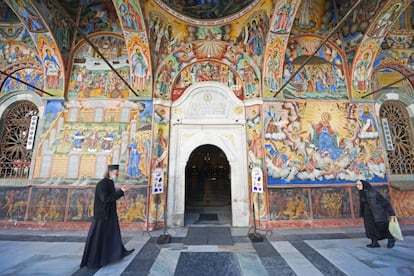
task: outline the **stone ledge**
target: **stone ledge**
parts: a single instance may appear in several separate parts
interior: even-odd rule
[[[414,181],[391,181],[390,184],[391,187],[399,191],[414,191]]]

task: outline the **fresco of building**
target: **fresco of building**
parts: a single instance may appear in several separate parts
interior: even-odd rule
[[[264,227],[295,227],[361,225],[355,180],[366,179],[391,200],[401,223],[412,223],[414,216],[414,35],[413,24],[414,4],[407,0],[345,1],[320,0],[246,1],[136,1],[130,0],[56,1],[5,0],[0,5],[0,213],[0,225],[6,227],[86,229],[93,214],[94,186],[104,174],[108,164],[120,164],[120,176],[116,184],[132,186],[118,206],[122,228],[150,229],[184,226],[197,187],[207,180],[216,182],[225,199],[221,207],[227,211],[232,226],[251,226],[256,219]]]

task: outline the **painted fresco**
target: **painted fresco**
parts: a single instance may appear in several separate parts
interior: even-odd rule
[[[197,82],[212,81],[217,81],[223,83],[233,90],[234,94],[240,99],[244,99],[243,81],[238,72],[226,64],[212,61],[206,61],[194,63],[186,67],[178,74],[173,83],[172,100],[176,100],[183,94],[187,87]],[[160,96],[166,95],[167,91],[161,94],[161,87],[164,80],[165,82],[165,76],[161,73],[159,85]]]
[[[321,103],[279,102],[265,104],[264,130],[267,176],[268,185],[293,184],[321,184],[346,183],[353,182],[358,179],[366,179],[372,182],[387,182],[384,156],[379,138],[378,125],[373,114],[373,106],[367,104],[331,103],[327,102]]]
[[[0,221],[23,221],[54,222],[85,222],[90,221],[93,216],[94,196],[95,191],[94,187],[82,188],[57,188],[52,189],[37,187],[32,188],[29,210],[27,220],[25,216],[28,205],[29,188],[4,187],[0,189]],[[120,222],[146,222],[147,212],[146,202],[147,198],[147,187],[142,188],[131,188],[125,196],[121,198],[117,205]],[[69,202],[66,200],[69,193]],[[66,205],[68,209],[66,215]]]
[[[6,3],[5,1],[1,1],[0,4],[0,10],[2,11],[0,14],[0,21],[7,22],[19,22],[19,20],[16,15],[10,8]]]
[[[44,94],[36,89],[26,84],[13,78],[16,78],[25,82],[37,88],[39,83],[43,83],[44,77],[43,72],[39,70],[35,69],[24,69],[15,72],[11,75],[12,77],[7,78],[2,87],[0,95],[5,95],[3,94],[19,91],[30,91],[35,93]]]
[[[67,94],[69,98],[126,98],[131,94],[129,89],[125,83],[117,76],[95,50],[87,42],[82,42],[74,54],[72,73],[70,77]],[[108,34],[103,36],[99,36],[91,39],[93,43],[99,50],[99,51],[112,66],[117,70],[124,80],[130,80],[130,68],[128,64],[128,57],[124,40],[118,37]]]
[[[143,16],[139,7],[136,2],[137,1],[123,0],[117,0],[116,3],[117,8],[119,13],[124,30],[129,31],[139,31],[143,30],[142,20]]]
[[[154,107],[154,122],[153,145],[151,167],[152,171],[156,168],[167,169],[168,155],[169,128],[169,124],[170,112],[169,108],[164,106],[158,105]]]
[[[28,34],[25,35],[24,29],[14,29],[10,27],[6,34],[4,29],[0,28],[0,41],[8,41],[8,43],[0,43],[0,66],[3,67],[9,66],[13,64],[24,63],[30,63],[38,65],[42,64],[42,62],[37,55],[36,51],[29,47],[25,44],[21,42],[11,39],[17,36],[22,36],[27,39],[28,38]]]
[[[264,155],[263,138],[261,134],[262,124],[262,117],[261,110],[260,106],[256,105],[257,106],[252,106],[246,107],[246,125],[248,145],[248,164],[249,168],[258,167],[263,170],[264,166]]]
[[[292,17],[296,12],[296,1],[288,0],[281,0],[283,1],[278,1],[275,14],[276,14],[274,22],[272,22],[272,26],[271,30],[276,33],[287,33],[290,31],[293,21],[294,21]]]
[[[191,1],[184,1],[188,3],[184,3],[183,1],[173,1],[159,0],[163,3],[178,13],[183,14],[192,18],[201,19],[217,19],[229,16],[236,13],[240,12],[253,2],[250,0],[243,0],[239,1],[231,0],[213,0],[205,1],[201,0]]]
[[[294,23],[294,28],[299,29],[303,32],[311,32],[319,30],[321,28],[325,5],[326,0],[302,0],[298,9]]]
[[[352,80],[354,80],[352,84],[352,92],[354,98],[365,97],[370,90],[370,79],[372,72],[372,65],[375,60],[376,55],[377,56],[385,35],[389,30],[395,21],[408,4],[401,1],[388,1],[388,3],[383,6],[382,10],[375,20],[375,24],[371,24],[367,32],[367,34],[360,43],[357,53],[355,55],[355,59],[353,62]]]
[[[120,222],[146,222],[146,210],[147,188],[132,188],[117,203],[118,215]],[[84,221],[90,221],[93,216],[94,200],[94,195],[95,191],[94,188],[78,189],[69,189],[70,197],[66,221],[71,221],[75,222]]]
[[[64,221],[66,206],[68,189],[60,189],[34,188],[32,190],[28,215],[28,221],[51,222],[62,222]]]
[[[383,52],[379,55],[377,57],[374,62],[373,67],[375,68],[378,66],[387,66],[390,68],[397,66],[395,63],[397,60],[401,62],[402,63],[398,65],[407,67],[410,70],[414,70],[414,47],[411,48],[413,49],[404,49],[388,50]]]
[[[252,205],[252,213],[254,207],[254,211],[255,219],[258,220],[267,220],[267,211],[266,213],[267,207],[266,193],[260,193],[254,192],[251,194],[252,200],[251,199]]]
[[[392,192],[392,205],[398,217],[413,217],[414,215],[414,192],[412,191],[401,191],[393,189]]]
[[[145,188],[139,188],[130,189],[120,201],[117,205],[118,210],[118,214],[120,222],[147,222],[147,190],[146,186]]]
[[[411,49],[396,49],[392,50],[390,49],[382,52],[376,59],[373,64],[373,68],[374,72],[371,77],[371,90],[375,91],[379,89],[389,90],[396,89],[403,89],[407,94],[412,94],[412,90],[406,88],[414,84],[414,77],[412,73],[414,69],[414,51]],[[380,96],[381,94],[374,96]]]
[[[166,194],[162,193],[163,194],[155,194],[151,195],[149,205],[148,223],[152,224],[154,227],[154,229],[158,229],[159,227],[163,225],[164,219],[164,214],[166,206],[166,202],[165,197]]]
[[[369,29],[369,31],[368,35],[372,37],[383,37],[396,19],[400,14],[399,9],[401,8],[402,4],[403,3],[393,3],[395,4],[389,5],[385,10],[384,9],[376,20],[376,24]]]
[[[133,103],[121,101],[114,101],[103,103],[86,101],[84,102],[72,103],[72,107],[78,108],[77,121],[73,122],[69,120],[68,110],[59,113],[42,140],[38,148],[42,149],[39,153],[39,157],[50,156],[54,161],[46,166],[39,160],[34,174],[36,184],[55,185],[89,185],[95,182],[94,178],[103,175],[104,171],[100,174],[96,171],[98,163],[115,162],[120,164],[120,170],[119,181],[132,185],[147,184],[150,171],[151,157],[150,159],[151,149],[152,117],[153,109],[151,101],[142,101],[138,103]],[[51,117],[57,116],[53,113],[61,109],[60,102],[56,101],[47,105],[47,110]],[[68,174],[69,170],[73,170],[78,167],[77,178],[71,177],[67,179],[63,176]],[[40,170],[47,171],[53,176],[49,179],[44,179]],[[77,156],[76,163],[68,163],[73,156]],[[98,107],[102,107],[102,112],[96,111]],[[126,110],[131,112],[125,115]],[[128,119],[124,118],[128,114]]]
[[[239,48],[245,50],[243,51],[248,52],[255,57],[256,56],[262,56],[264,52],[265,38],[267,34],[269,27],[269,21],[268,16],[266,10],[259,10],[247,18],[243,25],[240,33],[235,42],[239,44]],[[261,59],[257,59],[258,62]]]
[[[127,41],[128,51],[130,55],[129,61],[131,68],[131,81],[130,85],[134,88],[135,92],[138,96],[150,96],[151,94],[150,90],[152,82],[152,67],[149,59],[150,55],[148,45],[143,41],[147,40],[143,37],[133,33],[131,33],[125,37],[127,37]]]
[[[163,59],[169,54],[173,52],[174,48],[179,47],[188,31],[184,26],[178,31],[174,32],[173,29],[177,30],[176,22],[170,20],[163,14],[159,10],[154,10],[149,13],[149,24],[148,29],[150,34],[149,39],[149,43],[151,47],[153,54],[151,58],[157,62]],[[193,30],[190,27],[189,30]]]
[[[349,188],[335,187],[323,188],[320,187],[311,189],[311,193],[313,214],[313,219],[341,218],[352,218],[351,204],[349,192]]]
[[[10,187],[0,187],[0,220],[9,221],[22,221],[25,219],[25,215],[27,207],[27,203],[29,191],[29,188],[25,187],[24,188]]]
[[[112,0],[92,0],[88,1],[81,1],[81,9],[79,27],[82,32],[86,35],[97,32],[103,32],[108,31],[112,32],[121,33],[122,31],[117,13]],[[78,35],[78,42],[81,38],[80,33]]]
[[[316,37],[303,36],[299,36],[289,42],[287,48],[283,72],[283,81],[286,82],[295,74],[293,78],[285,87],[280,95],[288,99],[330,99],[335,100],[348,98],[348,90],[346,84],[346,73],[344,67],[344,62],[339,48],[333,46],[325,45],[303,66],[304,62],[308,60],[309,56],[315,51],[320,42],[320,38]],[[296,71],[301,67],[303,68],[298,72]],[[277,53],[276,58],[280,57]],[[272,87],[270,82],[269,87]]]
[[[31,2],[34,4],[44,20],[46,20],[49,27],[51,27],[50,31],[52,32],[58,46],[63,56],[69,56],[72,44],[73,35],[74,31],[74,27],[65,20],[62,20],[62,16],[57,9],[52,3],[52,5],[44,1],[39,0],[35,0]]]
[[[166,99],[171,99],[176,100],[181,96],[187,87],[196,82],[215,81],[221,82],[229,86],[234,92],[237,97],[241,99],[257,98],[260,94],[260,75],[257,68],[243,52],[238,51],[235,47],[223,42],[218,44],[214,42],[204,42],[187,44],[177,50],[167,58],[166,62],[158,68],[155,86],[154,96]]]
[[[129,130],[131,138],[126,150],[127,154],[123,155],[128,159],[121,157],[121,163],[125,163],[125,177],[131,179],[140,179],[139,183],[146,184],[150,176],[151,162],[151,130],[153,107],[151,101],[141,101],[143,108],[136,119],[137,121],[137,129],[133,136],[131,129]]]
[[[358,47],[364,35],[368,29],[375,19],[375,15],[377,14],[379,10],[383,8],[387,1],[388,0],[381,0],[375,1],[367,0],[363,0],[361,4],[356,8],[355,13],[354,11],[355,16],[349,16],[341,27],[342,44],[346,46],[345,48],[346,54],[348,64],[352,64],[358,49]],[[338,10],[333,10],[333,14],[338,13],[338,18],[343,18],[349,11],[355,3],[357,1],[341,1],[341,4]]]
[[[52,93],[57,96],[62,95],[63,84],[64,80],[63,76],[63,64],[60,60],[56,53],[60,52],[49,42],[42,39],[38,41],[39,46],[38,47],[42,49],[43,59],[42,58],[44,69],[44,84],[47,91]]]
[[[50,147],[56,155],[65,155],[74,150],[83,154],[90,154],[103,151],[108,152],[112,151],[114,144],[119,143],[119,140],[123,132],[127,130],[129,123],[124,123],[114,122],[105,124],[99,123],[90,123],[74,122],[66,125],[56,136],[54,142]]]
[[[33,6],[27,3],[23,0],[19,0],[15,1],[10,1],[11,6],[12,8],[19,17],[23,19],[26,26],[30,32],[46,32],[47,30],[41,18],[37,12],[33,7]]]
[[[269,200],[270,220],[291,220],[310,219],[311,215],[309,203],[309,195],[307,187],[302,189],[269,189]]]
[[[63,100],[50,100],[46,102],[46,104],[44,112],[41,133],[46,133],[49,128],[50,128],[54,121],[57,117],[59,113],[65,109]]]
[[[89,221],[93,217],[94,205],[94,194],[95,192],[93,188],[81,189],[77,189],[68,189],[69,195],[70,196],[68,209],[66,221],[71,222],[69,221],[74,221],[78,222],[83,221]]]

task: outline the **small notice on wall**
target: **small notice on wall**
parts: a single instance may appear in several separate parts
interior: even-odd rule
[[[164,181],[163,182],[164,175],[163,171],[161,168],[157,168],[153,171],[152,184],[152,194],[158,194],[163,193]]]
[[[263,173],[260,167],[254,167],[252,170],[252,192],[264,193],[263,192]]]

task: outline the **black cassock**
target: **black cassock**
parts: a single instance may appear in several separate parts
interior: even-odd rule
[[[120,198],[125,194],[121,189],[115,189],[114,182],[110,178],[106,177],[99,181],[96,187],[94,202],[94,214],[88,234],[80,267],[97,268],[118,260],[124,257],[126,250],[122,242],[120,228],[118,220],[116,205],[116,200]]]

